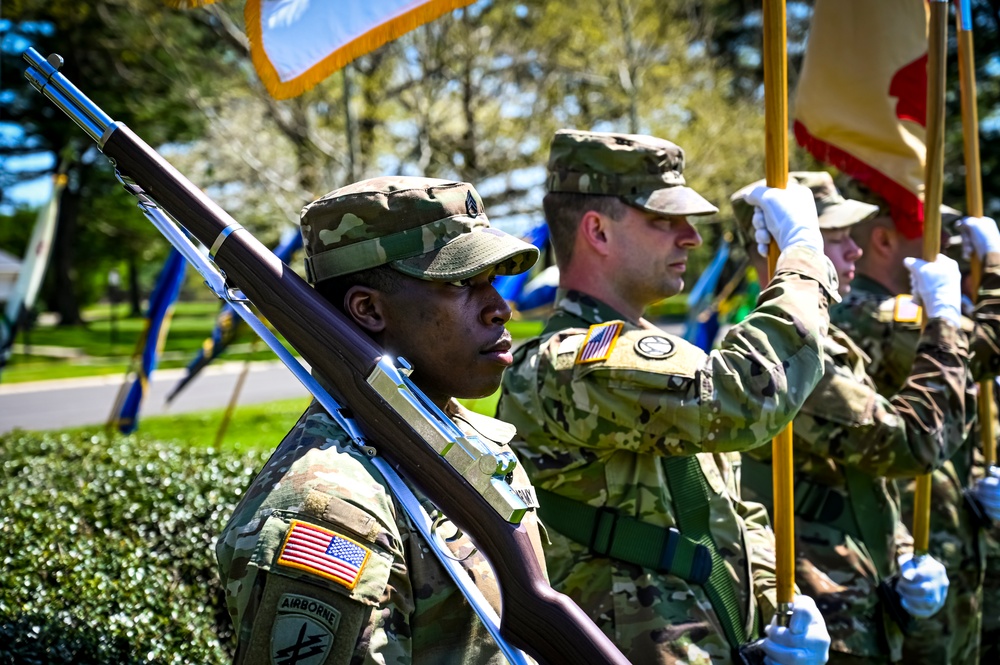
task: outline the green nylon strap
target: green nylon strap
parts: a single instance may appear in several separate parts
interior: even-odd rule
[[[576,542],[588,546],[593,553],[674,575],[693,583],[702,584],[709,579],[711,559],[707,548],[682,535],[677,529],[659,527],[603,507],[595,507],[536,487],[539,504],[538,515],[544,524]]]
[[[829,488],[801,477],[795,482],[794,497],[794,513],[806,521],[826,525],[862,541],[863,539],[852,512],[839,494]],[[770,465],[744,455],[742,459],[742,486],[755,494],[754,499],[765,505],[770,514],[773,510],[773,496],[772,469]]]
[[[874,477],[840,466],[845,475],[849,505],[845,503],[841,495],[832,489],[804,478],[798,479],[795,484],[794,502],[796,515],[809,522],[826,525],[852,537],[864,545],[872,559],[879,578],[886,579],[890,576],[891,566],[886,548],[885,528],[893,530],[897,515],[884,516],[875,496]],[[757,499],[771,511],[773,506],[771,475],[771,466],[745,455],[743,461],[742,485],[757,494]],[[865,515],[864,521],[857,518]]]
[[[711,573],[708,581],[703,588],[723,626],[728,642],[733,649],[737,649],[746,642],[757,639],[758,633],[755,623],[750,635],[746,634],[736,590],[721,556],[712,538],[710,527],[710,497],[707,481],[696,457],[692,455],[663,457],[663,465],[680,529],[687,537],[704,545],[709,551],[712,561]]]
[[[887,515],[881,510],[875,495],[875,478],[844,466],[851,507],[864,544],[872,560],[880,579],[888,580],[892,573],[892,563],[889,559],[887,538],[894,538],[896,524],[899,520],[899,516],[894,510]]]

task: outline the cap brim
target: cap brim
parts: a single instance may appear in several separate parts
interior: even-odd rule
[[[720,210],[694,190],[685,186],[675,186],[660,189],[646,195],[627,197],[636,206],[657,214],[683,216],[700,216],[716,214]]]
[[[532,245],[493,227],[485,227],[459,235],[437,250],[415,257],[393,261],[390,265],[400,272],[420,279],[440,281],[452,281],[464,279],[495,267],[499,275],[513,275],[525,272],[533,266],[539,255],[539,250]]]
[[[825,206],[822,214],[818,216],[819,229],[836,229],[848,227],[874,217],[878,214],[879,210],[878,206],[851,199],[847,199],[839,203]]]

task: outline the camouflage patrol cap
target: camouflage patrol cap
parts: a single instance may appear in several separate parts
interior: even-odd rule
[[[390,176],[365,180],[333,191],[304,207],[301,213],[301,229],[305,247],[307,277],[312,283],[386,264],[399,272],[425,280],[450,281],[470,277],[495,266],[500,275],[518,274],[528,270],[538,258],[538,249],[489,225],[479,193],[468,183],[418,177]]]
[[[832,177],[828,172],[789,172],[790,180],[807,187],[812,191],[817,210],[819,229],[837,229],[851,226],[876,216],[879,210],[879,206],[850,199],[845,199],[836,188]],[[766,180],[760,180],[744,187],[732,195],[731,201],[738,225],[745,231],[750,226],[754,208],[745,201],[745,196],[757,187],[766,184]]]
[[[684,152],[680,147],[668,141],[651,136],[583,131],[562,129],[556,132],[551,144],[548,166],[547,191],[616,196],[633,206],[661,215],[696,216],[716,214],[719,210],[687,185],[683,176]]]

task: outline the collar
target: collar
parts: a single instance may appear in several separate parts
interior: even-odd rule
[[[851,283],[851,289],[853,293],[856,290],[881,296],[893,298],[894,294],[882,284],[867,276],[859,273]]]
[[[478,413],[464,407],[456,399],[451,399],[445,406],[445,412],[459,427],[466,435],[474,434],[500,445],[504,445],[514,438],[517,429],[510,424]]]
[[[608,321],[628,321],[629,319],[609,305],[587,294],[571,289],[558,289],[556,296],[556,302],[555,311],[546,324],[545,333],[552,332],[568,328],[589,328],[591,325]]]

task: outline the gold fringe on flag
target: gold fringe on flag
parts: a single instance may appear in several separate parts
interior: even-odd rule
[[[470,5],[475,0],[430,0],[381,24],[338,49],[303,73],[288,81],[282,81],[268,58],[263,46],[261,22],[261,0],[247,0],[245,7],[246,31],[250,41],[252,62],[267,90],[276,99],[285,99],[297,96],[311,89],[327,77],[355,59],[372,51],[414,29],[439,17],[448,12]]]

